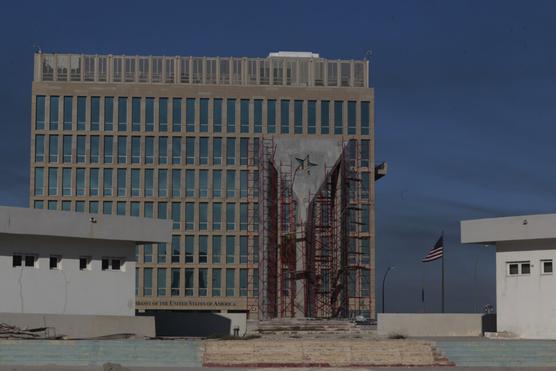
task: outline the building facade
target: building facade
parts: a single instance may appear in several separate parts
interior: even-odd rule
[[[155,57],[63,54],[36,54],[33,86],[30,191],[31,207],[171,219],[174,225],[171,244],[146,244],[138,249],[137,288],[136,308],[140,310],[243,311],[256,318],[259,283],[258,189],[262,141],[277,138],[336,138],[343,142],[356,143],[357,152],[353,156],[362,188],[366,190],[357,202],[368,210],[365,222],[357,225],[358,237],[351,248],[358,264],[368,271],[366,283],[354,276],[353,282],[368,298],[368,304],[356,314],[375,317],[374,292],[375,237],[374,232],[374,94],[368,83],[368,62],[364,60],[326,60],[313,53],[281,53],[262,58]]]
[[[546,214],[470,220],[461,222],[461,242],[471,244],[495,245],[496,253],[496,309],[497,331],[524,338],[541,339],[556,339],[556,323],[554,319],[556,304],[554,293],[556,286],[553,265],[556,258],[556,214]]]
[[[113,316],[135,316],[134,298],[136,261],[134,252],[137,244],[167,242],[171,235],[170,221],[102,215],[94,216],[65,212],[8,207],[0,207],[0,309],[0,313]]]

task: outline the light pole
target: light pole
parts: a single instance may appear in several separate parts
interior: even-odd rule
[[[388,267],[383,277],[382,286],[382,313],[385,313],[385,283],[388,273],[395,267],[393,266],[388,266]]]

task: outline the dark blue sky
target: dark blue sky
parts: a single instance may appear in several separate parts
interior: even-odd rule
[[[275,50],[314,51],[327,58],[363,58],[366,49],[373,49],[371,81],[376,91],[376,157],[389,162],[389,174],[377,185],[377,296],[380,308],[380,286],[385,266],[396,265],[387,283],[387,311],[421,311],[420,290],[424,281],[427,311],[439,310],[439,263],[422,264],[419,259],[431,248],[441,231],[445,230],[447,250],[447,310],[469,311],[495,301],[493,248],[459,245],[459,220],[473,218],[551,212],[555,210],[556,174],[551,164],[555,158],[556,116],[556,2],[548,1],[205,1],[190,2],[138,1],[98,1],[90,2],[5,2],[0,13],[1,68],[0,101],[0,163],[1,171],[0,204],[26,206],[28,201],[29,144],[33,43],[50,52],[67,52],[162,55],[263,56]]]

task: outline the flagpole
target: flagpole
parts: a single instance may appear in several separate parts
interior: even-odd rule
[[[442,257],[442,267],[441,282],[441,286],[442,294],[441,292],[442,308],[442,313],[445,313],[445,279],[444,268],[445,266],[444,261],[446,253],[446,250],[444,240],[444,232],[442,231],[443,252]]]

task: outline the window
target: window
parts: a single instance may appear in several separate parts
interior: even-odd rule
[[[221,262],[221,236],[213,236],[212,241],[212,263],[215,264],[220,264]]]
[[[198,277],[199,283],[198,281],[199,292],[199,296],[202,297],[207,296],[207,292],[208,282],[207,283],[208,275],[208,270],[205,268],[201,268],[198,272]]]
[[[195,204],[191,202],[187,202],[185,206],[185,229],[189,230],[193,230],[194,228],[194,206]]]
[[[167,197],[168,195],[168,189],[167,174],[168,170],[166,169],[159,169],[158,172],[158,196],[161,197]]]
[[[186,137],[186,164],[195,164],[195,138],[193,137]]]
[[[158,163],[161,164],[167,164],[168,149],[167,146],[168,142],[168,138],[163,136],[161,136],[160,138],[159,136],[158,155]]]
[[[91,257],[80,257],[79,260],[79,269],[82,270],[91,270]]]
[[[220,170],[213,170],[213,174],[212,181],[213,181],[212,194],[213,197],[221,197],[222,195],[222,190],[221,192],[222,186],[222,171]]]
[[[152,294],[152,282],[153,284],[152,277],[152,268],[144,268],[143,271],[143,296],[151,296]]]
[[[140,196],[140,169],[131,169],[131,196]]]
[[[171,271],[171,294],[172,296],[176,296],[180,295],[180,269],[178,268],[172,268]]]
[[[83,201],[76,201],[75,204],[75,211],[78,212],[84,212],[85,204],[85,202]]]
[[[143,191],[144,197],[152,197],[154,194],[154,188],[153,183],[154,185],[154,170],[152,169],[145,169],[144,172],[144,184]]]
[[[246,231],[248,226],[248,204],[246,203],[240,203],[240,230],[242,231]]]
[[[166,273],[167,269],[165,268],[158,268],[157,271],[157,296],[165,296],[166,294]]]
[[[12,267],[21,267],[22,265],[23,259],[22,255],[16,254],[15,253],[12,257]]]
[[[280,122],[281,124],[280,129],[282,134],[286,134],[289,133],[289,100],[281,100],[280,103],[280,113],[281,117]]]
[[[167,257],[167,248],[166,243],[159,243],[157,247],[157,263],[160,264],[166,263]],[[178,262],[179,260],[179,254],[178,256]]]
[[[57,201],[55,200],[49,200],[48,203],[48,210],[57,210]]]
[[[44,160],[44,135],[40,134],[35,136],[35,161],[38,162],[43,162]],[[65,135],[64,138],[66,137]]]
[[[103,157],[104,155],[103,162],[106,164],[111,164],[113,160],[113,136],[109,135],[105,136],[103,140],[104,142]]]
[[[35,200],[33,206],[36,209],[43,209],[44,207],[44,201],[40,200]]]
[[[111,215],[112,213],[113,206],[113,202],[111,201],[103,201],[103,214],[106,215]]]
[[[521,262],[511,262],[507,263],[507,274],[510,275],[529,275],[530,273],[530,262],[528,261],[523,261]]]
[[[126,202],[124,201],[118,201],[116,205],[116,214],[122,216],[126,214]]]
[[[125,136],[118,136],[117,140],[118,148],[118,163],[124,164],[126,163],[127,155],[127,137]]]
[[[195,170],[191,169],[187,169],[189,170],[186,170],[186,196],[190,197],[194,197],[195,195]]]
[[[188,235],[186,236],[185,237],[185,263],[193,263],[194,261],[194,236]]]
[[[236,174],[235,170],[227,170],[226,175],[226,197],[230,198],[235,197],[236,185]]]
[[[227,268],[229,269],[226,269],[226,296],[234,296],[235,294],[235,269],[231,268]]]
[[[99,192],[99,169],[97,168],[90,168],[89,171],[89,195],[92,196],[98,196]]]
[[[240,236],[240,264],[244,264],[248,263],[248,236]]]
[[[199,236],[199,264],[206,264],[208,259],[208,236]]]
[[[200,132],[208,132],[208,103],[210,101],[206,98],[201,98],[200,101]]]
[[[85,147],[85,143],[86,137],[83,135],[78,135],[77,138],[77,142],[76,157],[77,163],[85,163],[86,156]]]
[[[69,96],[65,96],[63,100],[63,130],[72,130],[72,107],[73,97]],[[50,115],[50,130],[57,130],[58,124],[58,97],[51,97],[50,106],[51,110]],[[53,102],[53,98],[55,98],[55,102]]]
[[[66,163],[70,163],[72,160],[72,136],[70,135],[65,135],[64,134],[62,142],[63,141],[62,145],[63,149],[63,153],[62,162]]]
[[[118,168],[117,171],[117,196],[121,197],[126,195],[126,169],[124,168]]]
[[[175,132],[180,132],[181,130],[181,98],[173,98],[172,101],[172,131]]]
[[[171,262],[174,263],[179,263],[180,261],[180,252],[181,248],[180,243],[180,236],[178,235],[174,235],[172,236],[171,249]]]
[[[58,162],[58,135],[50,135],[49,138],[49,161],[50,163],[54,163]]]
[[[185,269],[185,296],[193,296],[194,292],[194,269]]]
[[[248,270],[244,268],[243,268],[239,270],[240,275],[239,279],[240,289],[240,296],[244,297],[247,296],[248,286]]]
[[[334,101],[334,134],[343,134],[343,101]]]
[[[226,164],[229,165],[234,165],[235,163],[235,138],[227,138],[226,151]]]
[[[226,263],[229,264],[233,264],[235,261],[235,237],[233,236],[226,236]]]
[[[549,260],[541,260],[541,273],[544,274],[552,274],[553,272],[553,264],[551,259]]]
[[[181,137],[172,137],[172,164],[180,164],[181,162]]]
[[[57,179],[58,169],[56,168],[49,168],[48,171],[48,195],[51,196],[56,196],[57,194]]]
[[[153,164],[154,162],[154,137],[150,136],[146,136],[148,137],[145,137],[145,158],[144,160],[145,164]]]
[[[62,210],[65,211],[71,211],[71,201],[63,200],[62,203]]]
[[[77,168],[76,171],[76,195],[79,196],[84,196],[85,194],[85,169],[83,168]]]
[[[370,133],[370,102],[366,102],[364,101],[362,102],[361,103],[361,135],[369,135]]]
[[[361,162],[361,167],[369,167],[370,163],[370,150],[369,145],[370,147],[370,141],[368,140],[361,140],[360,144]]]
[[[160,98],[159,101],[159,131],[164,132],[168,131],[168,98]]]
[[[222,132],[222,99],[217,98],[213,100],[213,132],[217,133]]]
[[[249,174],[247,170],[241,170],[240,173],[240,188],[239,186],[240,197],[247,197],[248,195],[248,176]]]
[[[216,268],[212,269],[212,295],[213,297],[217,297],[221,295],[221,269],[219,268]]]
[[[199,170],[199,197],[208,197],[208,170],[202,169],[204,170]]]
[[[153,255],[152,244],[145,244],[143,247],[143,253],[144,251],[143,258],[143,262],[146,263],[152,263],[153,261]]]
[[[329,134],[329,108],[330,106],[329,101],[321,101],[321,134]]]
[[[45,96],[38,95],[40,96],[36,96],[35,118],[35,126],[36,130],[43,130],[45,126]]]
[[[187,98],[186,101],[186,132],[194,132],[195,130],[195,99],[193,98]]]
[[[154,98],[148,96],[145,100],[145,131],[150,132],[154,131]]]
[[[77,129],[78,131],[82,131],[86,130],[86,97],[82,96],[78,96],[80,97],[77,97]]]
[[[356,102],[354,101],[348,101],[348,134],[351,135],[355,135],[356,133]]]
[[[260,99],[256,99],[255,101],[254,99],[254,132],[257,133],[261,133],[262,131],[262,102],[264,102]]]
[[[181,170],[179,169],[172,169],[172,196],[175,197],[180,197],[181,191]]]
[[[98,131],[100,127],[100,97],[91,97],[91,130]]]
[[[24,259],[25,267],[37,267],[37,256],[35,255],[25,255]]]
[[[50,256],[49,259],[49,269],[52,270],[60,270],[61,268],[61,257],[59,256]]]
[[[141,159],[141,157],[140,152],[141,154],[140,137],[138,136],[133,136],[131,139],[131,163],[135,164],[139,164]]]
[[[308,125],[307,130],[308,134],[315,134],[316,132],[316,101],[312,100],[308,101],[307,123]]]
[[[35,170],[34,178],[35,184],[34,192],[35,196],[42,196],[44,193],[44,189],[43,191],[44,185],[44,168],[38,167]]]
[[[227,99],[227,132],[230,133],[234,133],[235,131],[236,119],[235,120],[236,110],[236,100],[234,99]]]
[[[112,131],[113,129],[113,113],[114,115],[113,108],[114,103],[113,101],[113,97],[105,97],[104,100],[104,131]]]
[[[119,97],[118,100],[118,131],[127,131],[127,97]]]
[[[243,133],[248,133],[249,131],[249,100],[247,99],[241,99],[240,102],[240,132]]]
[[[276,100],[268,100],[267,103],[267,133],[275,133],[276,131]]]
[[[216,137],[214,138],[213,139],[213,165],[221,165],[222,161],[222,138]]]
[[[226,206],[226,229],[229,230],[234,230],[235,228],[235,203],[227,203]]]
[[[140,131],[141,129],[141,98],[139,97],[132,97],[132,131]]]
[[[99,161],[99,136],[97,135],[93,135],[91,136],[90,137],[90,155],[89,162],[92,163],[98,163]]]
[[[201,230],[207,230],[208,226],[208,219],[207,221],[208,215],[208,204],[206,203],[200,203],[199,206],[198,225],[198,229]]]
[[[71,172],[71,168],[63,168],[62,171],[62,195],[65,196],[71,196],[72,192],[71,179],[72,176]]]
[[[173,228],[174,230],[178,230],[180,229],[181,209],[181,203],[179,202],[172,202],[171,217],[172,215]]]
[[[199,164],[202,165],[207,165],[208,163],[208,138],[206,137],[203,137],[199,138]]]
[[[241,138],[240,141],[240,165],[248,165],[249,147],[249,138]]]
[[[222,213],[221,207],[221,203],[213,203],[212,216],[212,228],[213,230],[217,230],[221,229],[221,221],[222,217],[221,213]]]
[[[301,100],[295,100],[294,105],[294,130],[295,134],[302,134],[303,132],[303,101]]]

